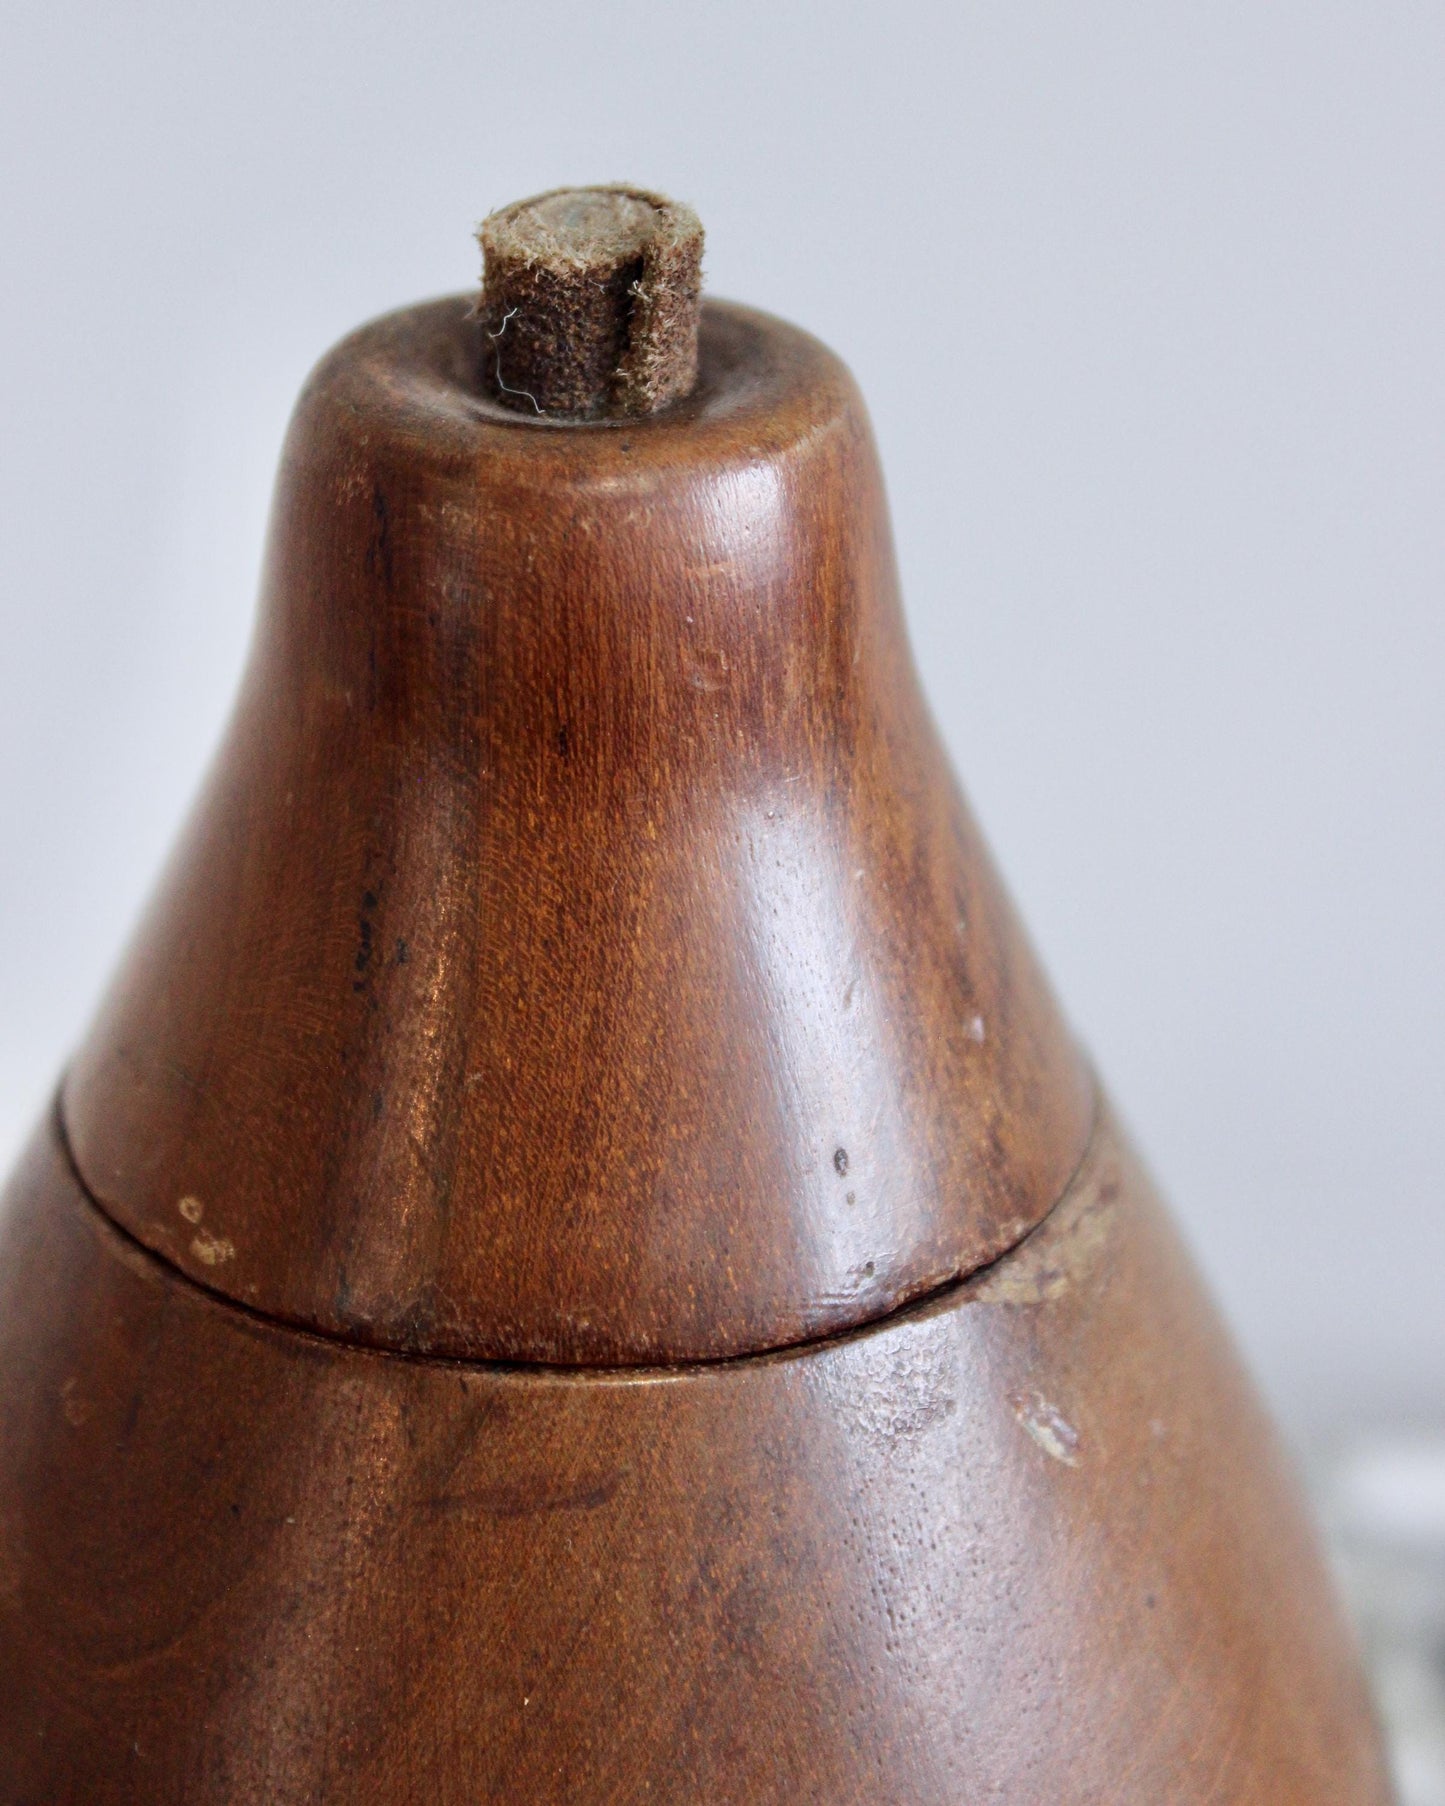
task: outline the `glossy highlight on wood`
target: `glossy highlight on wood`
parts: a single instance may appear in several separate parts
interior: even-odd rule
[[[912,1314],[798,1354],[664,1370],[557,1372],[465,1366],[346,1348],[265,1324],[182,1283],[88,1205],[46,1134],[19,1175],[0,1253],[0,1367],[33,1383],[0,1395],[0,1517],[11,1567],[0,1570],[0,1798],[108,1806],[213,1801],[344,1806],[416,1798],[437,1806],[549,1801],[941,1806],[958,1801],[1374,1806],[1386,1800],[1362,1686],[1271,1435],[1146,1184],[1106,1119],[1072,1191],[1041,1229],[981,1279]]]
[[[402,313],[352,336],[319,368],[300,404],[282,466],[256,651],[233,728],[158,898],[65,1087],[64,1115],[84,1181],[122,1226],[205,1284],[289,1321],[397,1349],[561,1363],[708,1358],[784,1345],[861,1323],[985,1263],[1043,1217],[1079,1162],[1090,1122],[1090,1086],[951,780],[919,693],[902,627],[885,505],[863,407],[845,369],[807,334],[741,308],[707,309],[700,389],[671,412],[619,426],[549,428],[488,407],[468,386],[477,328],[460,298]]]
[[[278,484],[257,641],[228,739],[116,981],[0,1206],[0,1806],[1045,1806],[1388,1806],[1389,1786],[1358,1664],[1287,1463],[1177,1240],[1057,1009],[949,773],[906,647],[882,487],[862,402],[840,362],[803,332],[738,306],[705,308],[697,390],[646,419],[562,425],[489,402],[471,304],[451,297],[363,327],[322,361],[298,404]]]

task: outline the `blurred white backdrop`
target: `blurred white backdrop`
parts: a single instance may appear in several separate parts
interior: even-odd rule
[[[7,1164],[84,1023],[216,741],[245,652],[270,484],[288,409],[312,361],[368,314],[476,280],[475,220],[503,202],[565,181],[638,180],[694,202],[709,229],[709,287],[800,321],[844,353],[869,396],[888,474],[911,624],[926,683],[959,769],[1066,1005],[1155,1165],[1261,1375],[1299,1421],[1341,1400],[1445,1398],[1445,258],[1442,254],[1445,8],[1386,0],[1111,0],[1110,4],[605,5],[171,0],[5,0],[0,81],[0,1157]]]

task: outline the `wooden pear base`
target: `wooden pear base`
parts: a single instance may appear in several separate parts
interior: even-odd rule
[[[189,1283],[114,1228],[82,1195],[52,1134],[39,1137],[11,1189],[0,1256],[0,1728],[0,1799],[16,1803],[352,1803],[799,1802],[1358,1806],[1387,1800],[1370,1713],[1313,1544],[1268,1428],[1146,1183],[1106,1118],[1072,1187],[1038,1231],[984,1274],[920,1309],[797,1353],[657,1370],[531,1370],[378,1354],[267,1324]]]

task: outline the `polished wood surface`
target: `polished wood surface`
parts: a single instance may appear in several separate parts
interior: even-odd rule
[[[1207,1303],[1063,1025],[957,793],[921,701],[901,623],[882,488],[862,406],[842,365],[803,333],[738,307],[707,309],[696,393],[646,421],[566,428],[502,411],[479,388],[478,323],[453,299],[376,322],[325,359],[300,402],[280,478],[258,641],[229,740],[116,984],[0,1209],[0,1806],[542,1806],[862,1806],[1383,1806],[1389,1793],[1360,1676],[1291,1478]]]
[[[663,1370],[558,1373],[459,1365],[347,1348],[267,1324],[203,1293],[112,1228],[82,1196],[49,1134],[16,1180],[0,1250],[0,1687],[0,1799],[60,1806],[549,1802],[1075,1806],[1379,1806],[1387,1797],[1358,1676],[1273,1440],[1147,1187],[1106,1118],[1080,1178],[1045,1226],[985,1276],[887,1324],[792,1355]]]
[[[395,315],[347,339],[320,367],[297,410],[280,481],[258,643],[234,727],[166,882],[65,1090],[65,1117],[85,1183],[123,1226],[203,1283],[287,1320],[395,1348],[568,1363],[708,1357],[783,1345],[866,1321],[989,1260],[1042,1218],[1080,1159],[1091,1111],[1088,1081],[958,796],[920,697],[901,623],[886,511],[864,410],[845,368],[807,334],[741,308],[706,310],[699,391],[667,414],[622,425],[558,428],[491,408],[475,394],[476,324],[459,299]]]

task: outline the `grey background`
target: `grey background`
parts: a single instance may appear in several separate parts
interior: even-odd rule
[[[869,396],[885,461],[916,650],[947,741],[1059,989],[1166,1186],[1262,1376],[1298,1422],[1344,1398],[1430,1402],[1444,1383],[1445,812],[1441,688],[1445,667],[1445,278],[1441,226],[1445,8],[1370,0],[841,5],[321,4],[299,0],[6,4],[0,48],[0,1160],[8,1161],[81,1029],[217,739],[245,651],[271,478],[288,409],[311,361],[364,316],[475,280],[471,225],[494,205],[561,182],[628,178],[692,200],[708,224],[710,287],[801,321],[845,354]]]

